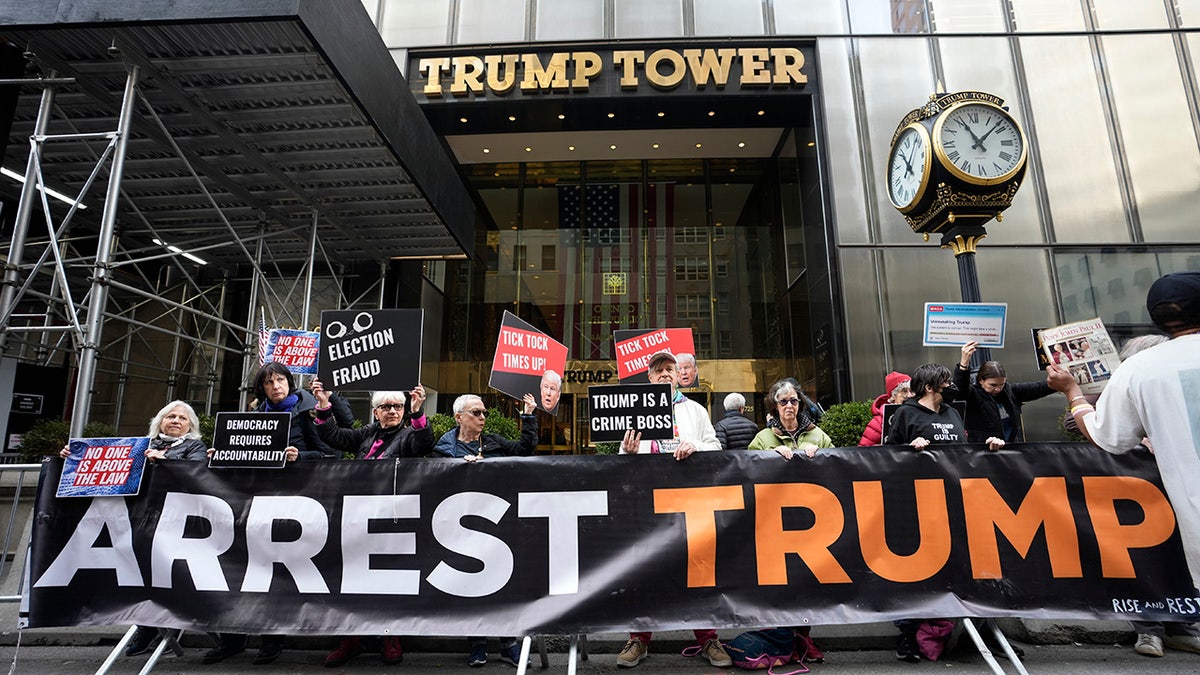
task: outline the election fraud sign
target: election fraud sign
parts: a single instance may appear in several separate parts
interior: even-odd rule
[[[674,424],[671,385],[667,384],[632,384],[628,385],[600,385],[587,387],[590,414],[589,425],[591,441],[622,441],[627,429],[641,433],[641,440],[662,440],[674,438]]]
[[[667,351],[676,356],[683,353],[695,354],[695,347],[691,328],[670,328],[653,330],[639,329],[613,331],[613,335],[619,381],[623,383],[645,382],[649,359],[653,354],[663,351]]]
[[[197,462],[161,461],[150,466],[140,495],[124,499],[54,499],[60,459],[43,464],[29,563],[29,626],[146,625],[246,633],[451,635],[610,632],[875,622],[917,616],[958,616],[1195,621],[1200,617],[1171,508],[1151,457],[1145,454],[1110,455],[1087,444],[1046,443],[986,452],[975,446],[940,445],[926,453],[843,447],[785,461],[772,452],[703,452],[678,462],[668,454],[494,458],[472,464],[445,458],[291,463],[282,471],[213,472]]]
[[[420,383],[423,323],[423,309],[378,309],[374,310],[342,310],[321,312],[321,355],[318,362],[318,377],[327,389],[357,391],[380,390],[410,390]]]
[[[138,494],[146,460],[145,453],[151,441],[146,437],[123,437],[119,438],[94,438],[70,439],[68,444],[69,454],[65,461],[56,492],[57,497],[127,496]]]
[[[275,362],[281,364],[294,374],[316,374],[317,366],[320,347],[320,332],[285,329],[274,329],[269,332],[267,348],[264,362]]]
[[[488,385],[520,401],[527,394],[532,394],[537,401],[537,407],[548,413],[554,413],[558,407],[568,351],[565,345],[542,333],[507,310],[503,314]]]
[[[286,464],[286,449],[289,444],[290,434],[291,414],[287,412],[263,412],[229,413],[216,413],[213,435],[213,450],[209,458],[209,468],[283,468]]]

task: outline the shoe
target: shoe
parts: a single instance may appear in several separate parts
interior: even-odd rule
[[[324,661],[324,667],[337,667],[346,663],[363,652],[360,637],[349,637],[342,639],[337,647],[327,655]]]
[[[505,663],[517,667],[520,662],[521,646],[519,642],[515,642],[508,646],[502,646],[500,650],[500,660]]]
[[[1146,656],[1155,657],[1161,657],[1164,655],[1163,648],[1163,639],[1151,634],[1138,634],[1134,648],[1136,653]]]
[[[621,651],[618,656],[617,665],[621,667],[631,668],[636,666],[648,656],[648,646],[635,638],[630,638]]]
[[[471,667],[480,667],[486,665],[487,661],[487,656],[486,643],[472,644],[468,658],[468,665]]]
[[[709,639],[703,646],[701,650],[701,655],[705,657],[713,667],[724,668],[733,666],[732,660],[718,639]]]
[[[279,657],[282,651],[283,641],[283,636],[275,636],[263,635],[260,648],[253,660],[252,663],[256,665],[264,665],[272,663]]]
[[[236,637],[231,636],[227,637],[223,636],[219,638],[217,646],[204,654],[201,659],[202,664],[209,664],[216,663],[230,657],[241,653],[245,651],[245,635]]]
[[[127,658],[150,652],[160,639],[160,635],[157,628],[150,627],[138,626],[136,631],[128,644],[124,653]]]
[[[1166,635],[1162,642],[1166,647],[1177,650],[1196,653],[1200,653],[1200,637],[1193,635]]]
[[[399,637],[383,637],[381,640],[381,648],[382,660],[385,665],[394,665],[403,662],[403,651]]]
[[[901,633],[898,638],[897,644],[896,655],[897,660],[913,663],[920,662],[919,648],[916,642],[915,634],[909,633]]]

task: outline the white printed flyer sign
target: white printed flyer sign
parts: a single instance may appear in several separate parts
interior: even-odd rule
[[[1099,394],[1120,362],[1118,351],[1111,339],[1101,319],[1093,318],[1042,330],[1038,334],[1041,340],[1042,349],[1049,362],[1067,370],[1075,379],[1084,394]]]
[[[929,302],[924,305],[924,327],[923,346],[960,346],[972,341],[978,342],[980,347],[1004,348],[1007,307],[1007,303],[963,303]]]

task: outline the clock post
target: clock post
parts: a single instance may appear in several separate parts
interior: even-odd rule
[[[1010,115],[1001,98],[984,92],[967,91],[933,94],[925,105],[904,116],[892,137],[886,175],[889,199],[913,229],[928,241],[932,232],[941,235],[940,246],[951,250],[956,258],[963,302],[982,301],[975,261],[977,245],[987,235],[985,224],[994,218],[1002,222],[1002,212],[1009,207],[1024,177],[1028,155],[1027,140],[1018,122]],[[988,349],[980,348],[974,358],[973,369],[991,357]]]

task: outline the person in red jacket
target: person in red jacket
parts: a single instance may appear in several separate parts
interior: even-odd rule
[[[859,442],[858,446],[872,446],[879,445],[882,441],[883,407],[887,404],[899,404],[913,396],[910,377],[904,373],[893,371],[885,377],[885,393],[877,397],[872,404],[872,418],[865,429]]]

